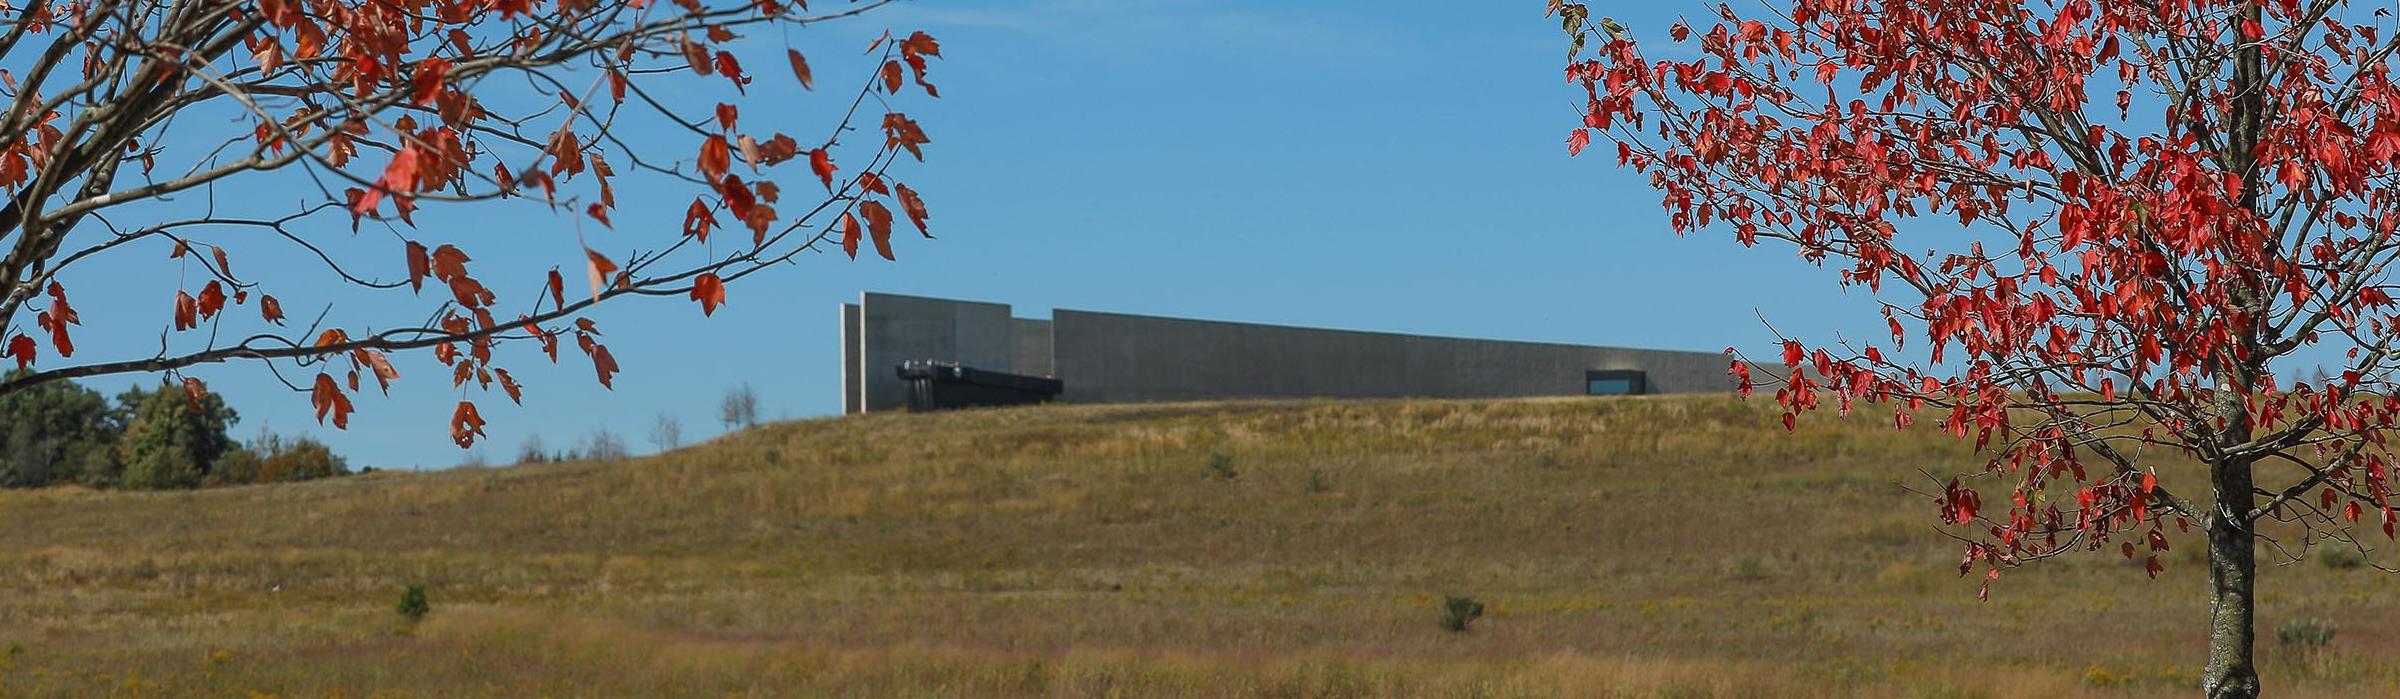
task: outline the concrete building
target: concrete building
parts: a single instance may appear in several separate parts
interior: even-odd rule
[[[1058,399],[1076,404],[1271,398],[1494,397],[1730,392],[1734,386],[1723,354],[1438,337],[1144,316],[1060,309],[1048,320],[1014,318],[1008,305],[868,292],[841,307],[844,412],[853,413],[906,408],[910,392],[894,369],[905,360],[935,360],[977,369],[1059,379],[1064,388]]]

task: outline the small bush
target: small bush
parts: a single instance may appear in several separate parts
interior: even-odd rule
[[[2304,654],[2314,653],[2329,645],[2337,630],[2333,621],[2326,619],[2287,619],[2276,624],[2275,631],[2277,643],[2285,648]]]
[[[2360,568],[2366,566],[2366,558],[2356,547],[2330,541],[2319,547],[2317,557],[2318,562],[2327,568],[2339,570],[2347,570]]]
[[[574,457],[560,460],[621,461],[630,456],[630,452],[622,438],[606,427],[601,427],[580,441],[576,449]]]
[[[1331,491],[1331,486],[1324,473],[1321,469],[1310,469],[1306,485],[1306,492],[1313,493],[1321,493]]]
[[[1727,560],[1722,564],[1725,576],[1736,581],[1747,582],[1759,582],[1767,580],[1771,577],[1767,562],[1755,556],[1744,555]]]
[[[411,622],[421,621],[430,611],[430,606],[423,585],[412,584],[407,586],[395,607],[396,612]]]
[[[521,446],[515,460],[516,464],[538,464],[550,461],[550,456],[539,434],[529,434]]]
[[[1443,629],[1454,633],[1466,631],[1469,624],[1482,616],[1485,607],[1483,603],[1471,597],[1448,596],[1442,606],[1440,624]]]
[[[2131,675],[2118,673],[2102,665],[2094,664],[2088,666],[2082,676],[2082,681],[2086,686],[2095,687],[2114,687],[2124,685],[2132,679]]]
[[[1238,478],[1239,474],[1233,467],[1233,457],[1229,454],[1222,452],[1212,452],[1207,459],[1206,464],[1212,479],[1231,481]]]

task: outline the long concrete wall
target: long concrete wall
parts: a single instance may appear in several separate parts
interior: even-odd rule
[[[1583,395],[1587,370],[1632,369],[1646,373],[1649,393],[1728,392],[1733,385],[1721,354],[1447,338],[1060,310],[1053,313],[1054,372],[1066,384],[1062,401],[1091,403],[1168,401],[1240,398],[1483,397]]]
[[[1012,359],[1012,373],[1035,376],[1049,377],[1054,375],[1053,359],[1054,349],[1051,321],[1035,319],[1015,318],[1011,323]]]
[[[849,389],[857,390],[859,408],[865,412],[906,408],[907,388],[894,371],[901,361],[917,359],[957,362],[966,366],[1004,372],[1013,371],[1015,347],[1010,309],[1008,305],[865,292],[860,301],[855,337],[858,379]],[[854,340],[845,339],[846,348]]]

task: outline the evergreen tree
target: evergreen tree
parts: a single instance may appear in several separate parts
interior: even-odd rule
[[[0,487],[39,487],[84,479],[89,474],[105,474],[114,470],[112,448],[120,433],[120,425],[105,399],[99,393],[72,382],[51,382],[0,397]]]
[[[119,397],[120,406],[127,414],[121,451],[123,470],[117,484],[128,489],[159,489],[199,487],[215,464],[236,446],[227,435],[227,428],[239,418],[214,392],[196,400],[181,391],[164,385],[155,390],[130,389]]]

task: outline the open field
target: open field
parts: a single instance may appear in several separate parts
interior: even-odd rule
[[[1032,408],[922,416],[878,415],[777,424],[656,458],[336,480],[179,493],[0,492],[0,696],[397,697],[514,696],[973,697],[2139,697],[2196,695],[2204,616],[2198,535],[2182,535],[2161,580],[2110,554],[2067,558],[2003,577],[1988,604],[1956,572],[1958,549],[1932,531],[1934,505],[1898,490],[1899,480],[1974,462],[1961,445],[1931,430],[1890,431],[1888,417],[1818,418],[1785,435],[1767,402],[1710,397],[1523,401],[1415,401]],[[2271,696],[2400,696],[2400,578],[2312,560],[2263,572],[2261,632]],[[2326,651],[2301,655],[2276,645],[2274,625],[2289,618],[2332,618],[2339,633]],[[1435,608],[1445,594],[1474,595],[1491,608],[1466,634],[1439,630]],[[412,628],[392,608],[407,583],[427,584],[433,613]]]

